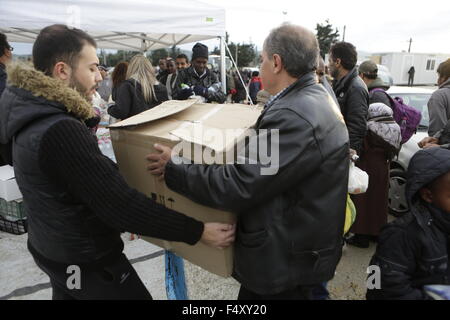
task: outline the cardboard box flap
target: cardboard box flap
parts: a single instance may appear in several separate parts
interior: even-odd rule
[[[225,152],[234,146],[247,131],[250,128],[255,124],[255,120],[261,112],[261,110],[238,104],[228,105],[212,105],[198,104],[187,111],[179,114],[174,117],[183,122],[180,126],[170,131],[170,134],[185,141],[207,147],[218,152]],[[196,120],[190,120],[190,114],[196,114]]]
[[[0,168],[0,180],[2,181],[6,181],[14,178],[15,176],[14,170],[12,166],[6,165],[1,167]]]
[[[133,126],[161,119],[182,111],[190,107],[199,101],[196,99],[182,100],[184,101],[176,100],[172,100],[166,101],[155,107],[129,118],[124,120],[108,126],[110,128],[119,128]]]
[[[186,123],[174,130],[169,133],[185,141],[207,147],[217,152],[225,152],[232,148],[239,139],[246,131],[246,129],[234,129],[230,132],[225,135],[220,133],[221,134],[215,134],[218,129],[213,127],[210,127],[202,123]]]

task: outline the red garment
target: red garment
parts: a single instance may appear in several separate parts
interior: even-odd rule
[[[263,86],[261,78],[258,76],[256,77],[252,77],[251,82],[249,83],[259,82],[260,84],[260,90],[263,90]]]

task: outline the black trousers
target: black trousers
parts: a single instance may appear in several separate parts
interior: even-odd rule
[[[52,287],[52,299],[57,300],[153,300],[151,295],[124,254],[122,254],[119,258],[105,266],[94,268],[86,268],[80,267],[79,271],[80,288],[73,288],[75,272],[66,268],[69,266],[60,266],[50,265],[33,257],[38,266],[49,276]]]
[[[271,295],[261,295],[253,292],[241,285],[240,290],[238,296],[238,300],[313,300],[314,298],[313,293],[313,289],[317,286],[299,286],[294,289],[282,292],[277,294]]]

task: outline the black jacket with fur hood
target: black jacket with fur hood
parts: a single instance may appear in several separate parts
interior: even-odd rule
[[[96,140],[82,121],[93,116],[93,108],[81,95],[61,82],[33,69],[20,66],[12,66],[7,74],[9,83],[0,101],[0,143],[5,144],[12,141],[13,163],[17,182],[22,193],[25,207],[28,216],[29,248],[33,255],[41,261],[63,264],[76,264],[84,266],[99,265],[121,255],[123,248],[120,231],[126,231],[173,241],[182,241],[193,245],[199,240],[203,231],[203,223],[165,208],[128,186],[112,161],[101,153]]]

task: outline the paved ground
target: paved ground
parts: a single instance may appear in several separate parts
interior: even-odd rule
[[[18,236],[0,232],[0,300],[44,300],[51,299],[51,290],[48,277],[36,266],[26,248],[27,234]],[[369,249],[360,249],[352,247],[346,247],[340,263],[337,269],[335,278],[329,284],[332,299],[352,300],[364,299],[365,291],[366,268],[375,248],[373,244]],[[125,243],[125,253],[132,263],[137,272],[155,299],[160,300],[166,300],[164,255],[162,249],[139,239],[133,241],[129,241],[129,234],[124,234],[123,239]],[[239,284],[232,278],[225,279],[205,271],[200,268],[185,261],[186,284],[187,284],[189,298],[194,300],[222,300],[227,299],[236,300],[239,288]]]

